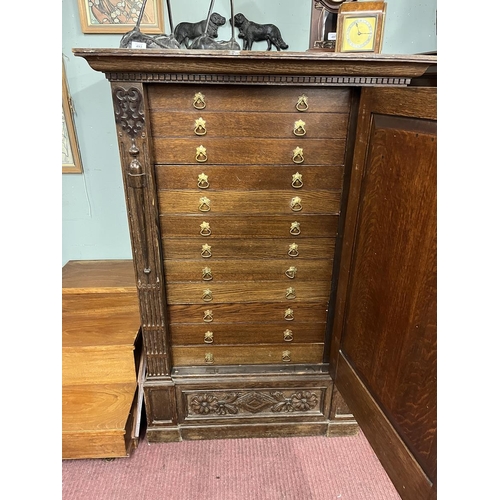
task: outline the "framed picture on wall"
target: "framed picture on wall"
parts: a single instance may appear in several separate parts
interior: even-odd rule
[[[65,70],[63,62],[62,71],[62,173],[82,173],[82,165],[73,116],[72,102],[69,94]]]
[[[146,1],[145,9],[140,26],[142,33],[157,34],[164,33],[164,25],[163,0],[78,0],[81,28],[83,33],[117,34],[129,32],[135,26],[144,1]]]

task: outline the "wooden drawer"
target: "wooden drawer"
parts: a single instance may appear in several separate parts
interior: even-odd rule
[[[338,215],[310,215],[298,213],[293,213],[289,216],[239,216],[225,215],[213,216],[208,213],[201,216],[193,215],[188,215],[181,217],[173,215],[160,215],[160,225],[163,238],[190,237],[197,237],[200,246],[205,243],[211,245],[211,237],[228,237],[243,238],[247,237],[260,238],[267,238],[280,237],[288,239],[290,244],[294,242],[294,238],[335,237],[337,233],[338,221]],[[299,222],[301,232],[299,236],[291,234],[292,226],[295,222]],[[210,236],[201,236],[202,231],[206,234],[210,231]]]
[[[163,255],[166,260],[175,259],[195,259],[208,255],[212,256],[203,258],[203,262],[210,267],[212,259],[289,259],[293,265],[307,259],[321,259],[333,257],[335,248],[335,238],[304,238],[302,234],[294,237],[290,236],[286,239],[267,239],[263,238],[243,239],[236,238],[232,239],[212,237],[206,238],[197,237],[193,238],[181,238],[175,239],[164,237],[162,241]],[[293,252],[294,257],[289,256],[290,246],[294,242],[297,248]],[[205,244],[210,245],[209,253],[202,248]]]
[[[306,143],[299,138],[278,140],[272,139],[228,138],[210,138],[205,136],[187,139],[156,138],[153,143],[154,164],[212,164],[239,165],[243,164],[262,165],[344,165],[345,139],[309,139]],[[297,148],[301,149],[300,157],[296,157],[299,152]],[[294,156],[297,161],[293,161]]]
[[[230,113],[207,112],[194,110],[186,113],[154,109],[150,113],[153,136],[157,137],[243,137],[266,138],[299,138],[304,141],[315,139],[345,138],[347,131],[348,113],[310,113],[306,116],[302,113],[239,112],[235,110]]]
[[[166,191],[159,191],[158,196],[160,214],[198,214],[203,213],[208,215],[227,214],[243,215],[250,214],[307,214],[339,214],[341,193],[334,191],[304,191],[299,193],[291,189],[287,191],[213,191],[205,193],[198,190]]]
[[[331,282],[326,280],[310,282],[303,281],[291,283],[292,280],[283,281],[245,282],[202,283],[198,284],[189,283],[167,282],[166,286],[167,296],[167,304],[208,304],[262,302],[284,302],[292,304],[301,301],[315,302],[328,300],[330,294]]]
[[[226,346],[172,347],[173,366],[222,365],[257,364],[279,364],[302,363],[321,363],[323,360],[323,344],[320,343],[316,344],[294,345],[274,345]]]
[[[284,190],[291,189],[300,196],[300,192],[310,190],[340,190],[342,186],[344,168],[340,166],[302,166],[298,165],[290,166],[221,166],[202,165],[198,166],[159,165],[155,166],[157,190],[197,189],[201,192],[209,193],[213,190],[234,190],[238,191],[267,190]],[[292,186],[302,186],[297,189]],[[294,175],[299,173],[301,178]]]
[[[158,109],[185,111],[191,110],[197,112],[223,111],[233,113],[237,111],[289,112],[294,113],[298,111],[296,107],[302,94],[307,97],[307,110],[299,112],[304,116],[311,113],[339,112],[348,113],[350,105],[350,88],[318,88],[303,86],[297,87],[275,86],[223,86],[206,84],[198,85],[179,84],[181,85],[148,84],[148,91],[149,107],[151,113]],[[199,110],[194,107],[196,93],[202,93],[205,107]],[[203,106],[200,100],[198,106]]]
[[[200,258],[196,260],[164,260],[165,277],[167,281],[188,281],[202,283],[207,286],[222,281],[237,281],[241,280],[252,281],[282,280],[292,286],[296,282],[324,280],[330,280],[332,275],[333,259],[325,259],[307,260],[303,259],[299,262],[291,262],[291,258],[285,259],[263,260],[256,259],[236,260],[225,260],[211,259],[209,263],[204,259]]]
[[[204,344],[208,345],[241,344],[281,343],[285,346],[300,343],[313,343],[323,342],[325,337],[325,323],[304,323],[286,324],[282,321],[278,323],[258,324],[216,324],[212,325],[198,324],[172,324],[170,330],[173,345],[178,346],[185,345]]]
[[[293,328],[293,324],[306,322],[317,323],[326,322],[327,300],[315,303],[311,302],[277,303],[249,303],[244,305],[231,303],[226,304],[180,305],[167,306],[170,323],[191,323],[206,324],[214,326],[223,323],[256,323],[265,328],[266,322],[282,322],[285,327]]]

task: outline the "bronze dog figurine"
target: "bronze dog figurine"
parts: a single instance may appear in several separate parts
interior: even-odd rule
[[[274,45],[278,51],[287,49],[288,45],[283,40],[279,29],[274,24],[259,24],[248,20],[242,13],[239,13],[234,16],[234,26],[239,29],[239,38],[243,39],[243,50],[251,50],[254,42],[267,40],[268,47],[267,50],[271,50],[272,46]]]
[[[184,44],[186,48],[192,48],[188,45],[189,40],[197,38],[204,34],[206,29],[206,34],[211,38],[218,38],[218,28],[226,23],[226,18],[215,12],[210,15],[207,27],[207,20],[205,19],[196,23],[182,22],[175,27],[174,34],[175,38],[180,45]]]

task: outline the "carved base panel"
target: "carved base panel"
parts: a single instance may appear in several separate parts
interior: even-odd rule
[[[171,381],[149,381],[144,386],[148,417],[147,438],[149,442],[166,442],[184,440],[321,435],[333,436],[351,435],[357,431],[357,424],[350,414],[337,415],[332,407],[333,383],[329,374],[320,367],[313,369],[309,367],[285,372],[281,370],[249,370],[247,366],[244,372],[237,369],[223,373],[214,373],[200,368],[175,370]],[[333,398],[334,405],[338,399]]]

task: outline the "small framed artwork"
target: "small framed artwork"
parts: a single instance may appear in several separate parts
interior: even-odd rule
[[[82,165],[73,116],[72,107],[72,102],[69,94],[64,65],[63,63],[62,70],[62,173],[82,173]]]
[[[155,34],[160,34],[164,33],[164,25],[163,0],[78,0],[81,28],[83,33],[117,34],[129,32],[135,27],[142,8],[144,7],[144,12],[140,26],[140,30],[144,33]]]
[[[386,3],[382,1],[368,1],[366,2],[348,2],[344,3],[340,6],[337,23],[337,33],[336,52],[353,53],[380,53],[382,47],[386,7]]]

